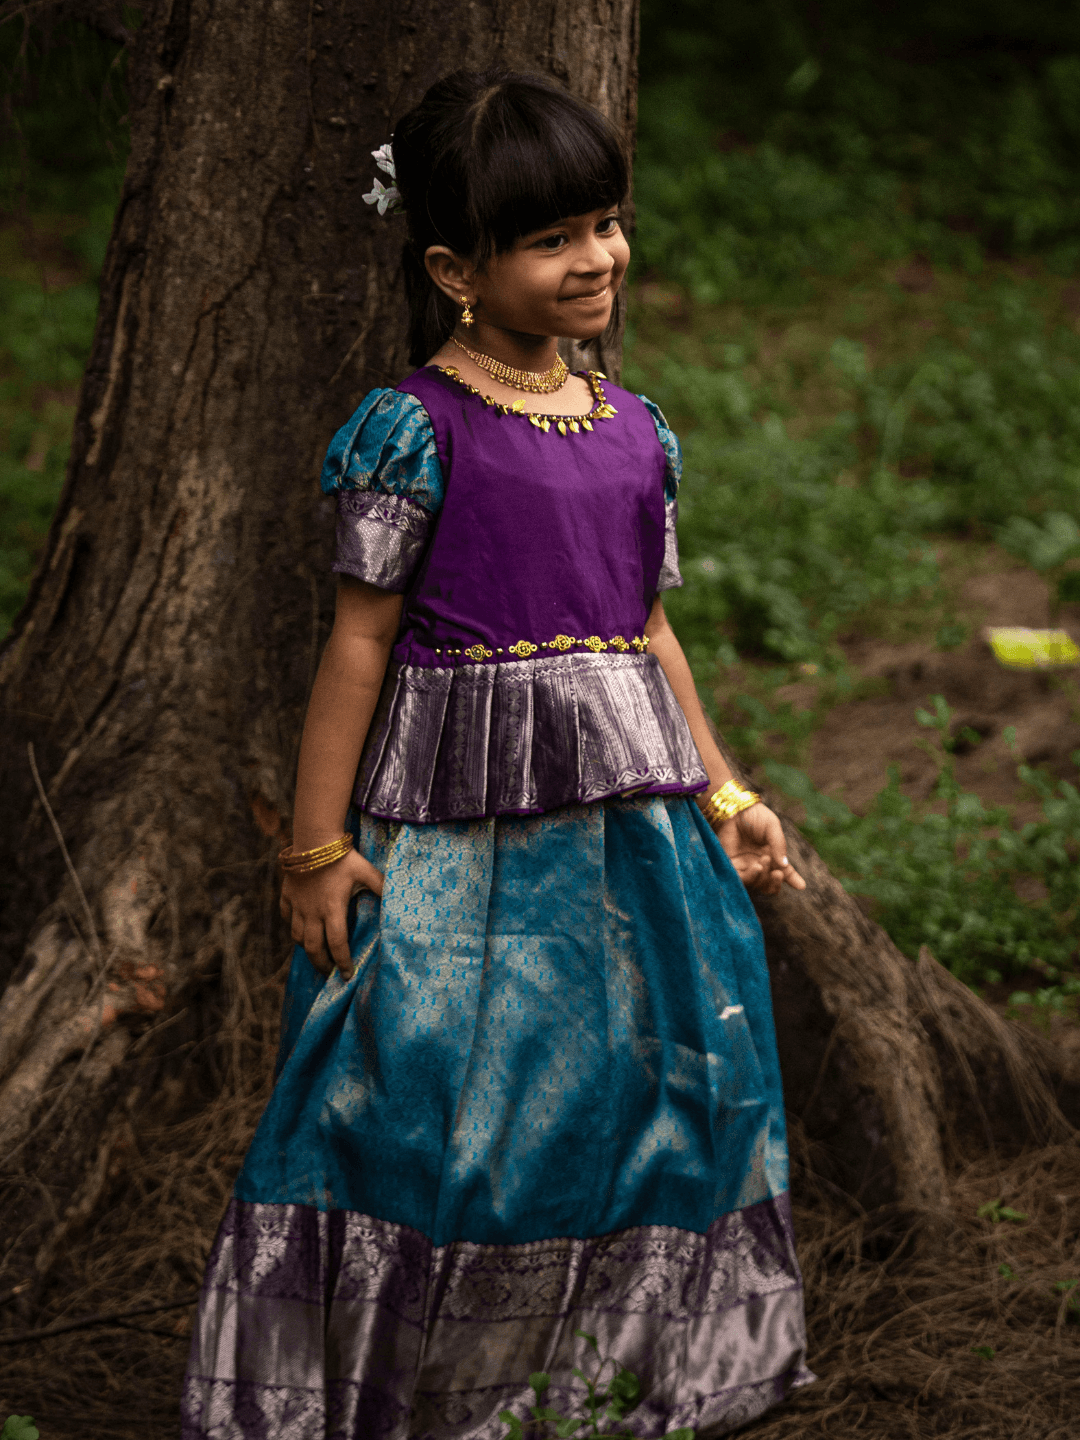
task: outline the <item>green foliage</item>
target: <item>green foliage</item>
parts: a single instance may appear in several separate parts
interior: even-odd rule
[[[1004,1222],[1017,1223],[1023,1223],[1029,1218],[1026,1212],[1020,1212],[1010,1207],[1003,1205],[1000,1200],[990,1200],[979,1207],[976,1213],[978,1219],[986,1219],[995,1224]]]
[[[95,271],[100,269],[127,154],[125,72],[127,63],[122,49],[86,25],[70,21],[54,24],[44,15],[44,23],[25,30],[19,21],[0,24],[0,92],[6,102],[0,150],[0,210],[10,214],[64,214],[78,217],[79,223],[69,245]]]
[[[61,490],[69,446],[75,394],[90,349],[98,301],[95,279],[103,261],[126,155],[121,58],[116,48],[85,26],[67,23],[48,32],[31,29],[24,48],[19,27],[0,24],[0,89],[7,104],[0,155],[0,635],[19,606]]]
[[[919,250],[938,262],[977,268],[986,250],[1044,250],[1065,271],[1077,262],[1080,190],[1080,16],[1048,0],[1023,6],[984,3],[859,5],[853,0],[825,0],[811,9],[793,0],[715,5],[708,0],[643,0],[637,194],[643,217],[640,259],[707,299],[760,297],[763,285],[794,284],[806,268],[833,273],[861,249],[885,256]]]
[[[0,276],[0,457],[0,631],[6,627],[23,598],[30,571],[49,524],[62,485],[70,441],[74,394],[90,346],[97,306],[96,287],[83,283],[50,293],[38,286]]]
[[[1000,284],[987,293],[976,290],[968,301],[948,307],[953,328],[962,343],[933,340],[919,357],[870,372],[856,386],[858,415],[879,440],[881,461],[924,477],[939,508],[936,524],[963,532],[974,524],[1007,526],[1013,516],[1055,508],[1080,514],[1080,338],[1070,331],[1049,332],[1043,316],[1026,302],[1021,286]]]
[[[1027,565],[1044,574],[1052,581],[1057,605],[1080,599],[1080,571],[1065,568],[1073,561],[1080,560],[1080,529],[1072,515],[1054,511],[1036,521],[1023,516],[1013,516],[997,533],[998,542]]]
[[[785,153],[767,142],[753,149],[718,150],[707,121],[694,104],[694,85],[683,77],[663,80],[642,95],[635,191],[638,206],[634,256],[637,270],[655,270],[687,288],[697,300],[710,303],[736,298],[750,302],[802,295],[804,272],[844,273],[853,255],[872,247],[875,253],[899,256],[905,252],[905,237],[886,221],[899,204],[899,185],[885,176],[828,171],[809,156]]]
[[[665,357],[657,367],[628,366],[628,384],[648,391],[670,416],[687,419],[684,478],[680,494],[680,536],[685,587],[667,597],[668,609],[693,664],[732,663],[736,653],[772,655],[789,661],[820,657],[841,623],[870,604],[900,604],[935,584],[938,567],[920,534],[941,512],[927,486],[900,484],[894,472],[879,466],[855,487],[836,485],[837,476],[858,462],[857,418],[845,413],[810,439],[790,438],[779,415],[763,408],[769,396],[746,381],[740,349],[731,345],[714,370]]]
[[[0,1440],[39,1440],[40,1433],[30,1416],[9,1415],[0,1433]]]
[[[668,337],[666,354],[648,317],[642,346],[634,329],[626,381],[655,398],[683,434],[686,465],[680,500],[680,535],[686,587],[671,597],[671,612],[704,683],[715,663],[730,664],[736,653],[825,662],[831,638],[861,613],[893,609],[937,594],[938,570],[928,541],[940,533],[993,535],[1027,563],[1049,571],[1063,600],[1080,584],[1074,565],[1080,545],[1080,335],[1048,325],[1039,286],[1001,280],[989,286],[975,282],[940,307],[945,333],[931,337],[916,354],[871,365],[864,343],[842,334],[815,361],[834,405],[809,433],[792,433],[799,393],[795,382],[783,393],[762,370],[759,335],[736,345],[703,314],[691,341]],[[964,641],[952,621],[939,635],[944,649]]]
[[[1057,1294],[1068,1297],[1065,1303],[1066,1318],[1076,1321],[1080,1321],[1080,1280],[1074,1278],[1056,1282],[1053,1288]]]
[[[523,1421],[505,1409],[498,1417],[507,1425],[506,1440],[525,1440],[526,1433],[558,1437],[591,1436],[596,1440],[624,1440],[634,1433],[627,1429],[611,1430],[637,1405],[640,1394],[640,1384],[636,1376],[610,1358],[601,1359],[596,1338],[581,1330],[574,1330],[574,1336],[585,1341],[596,1357],[598,1369],[591,1379],[578,1367],[572,1371],[587,1387],[586,1414],[567,1416],[542,1403],[552,1378],[542,1371],[531,1374],[528,1382],[534,1393],[535,1403],[530,1409],[532,1419]],[[667,1433],[664,1440],[694,1440],[694,1430],[688,1426]],[[613,1375],[605,1385],[600,1382],[607,1365],[612,1365]]]
[[[1080,793],[1072,783],[1055,781],[1026,765],[1017,766],[1019,775],[1041,802],[1042,819],[1015,829],[1008,808],[985,808],[977,795],[959,789],[947,744],[951,717],[945,701],[938,695],[933,712],[919,711],[920,723],[938,732],[939,771],[933,797],[938,808],[918,805],[902,794],[896,768],[863,817],[854,814],[839,800],[820,794],[802,771],[768,760],[764,768],[773,785],[802,803],[807,813],[802,828],[850,892],[872,898],[875,916],[903,952],[914,958],[923,944],[958,977],[971,984],[993,982],[1036,966],[1055,982],[1078,958],[1078,894],[1076,881],[1080,822]],[[1017,879],[1034,876],[1046,887],[1046,899],[1035,902],[1021,900],[1013,888]],[[1048,987],[1048,1006],[1059,995],[1061,1005],[1080,991],[1080,984],[1069,974],[1062,985]],[[1011,998],[1019,1005],[1032,998],[1019,992]]]

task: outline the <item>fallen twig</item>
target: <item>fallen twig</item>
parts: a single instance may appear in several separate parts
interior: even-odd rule
[[[74,1331],[102,1326],[113,1325],[122,1328],[136,1328],[126,1326],[123,1322],[132,1317],[182,1308],[195,1304],[198,1298],[197,1293],[184,1300],[138,1307],[122,1312],[111,1312],[87,1316],[80,1319],[52,1325],[7,1336],[0,1336],[0,1345],[12,1345],[46,1338]],[[163,1334],[171,1338],[182,1338],[168,1332],[145,1330],[141,1333]]]

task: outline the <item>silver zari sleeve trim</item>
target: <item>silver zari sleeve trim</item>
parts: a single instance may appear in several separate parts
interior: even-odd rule
[[[677,520],[677,500],[673,498],[665,502],[665,533],[664,556],[657,584],[657,592],[684,585],[679,566],[678,545],[676,528]]]
[[[424,549],[433,523],[431,514],[409,497],[367,490],[343,489],[338,493],[335,559],[332,568],[335,573],[346,574],[388,591],[402,593],[407,589]]]

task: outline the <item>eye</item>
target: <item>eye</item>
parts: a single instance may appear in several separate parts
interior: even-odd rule
[[[597,225],[597,233],[603,236],[614,234],[619,228],[619,223],[617,214],[612,214],[603,218]]]
[[[554,251],[563,247],[567,242],[567,237],[562,231],[554,234],[550,234],[543,237],[535,243],[535,248],[550,251]]]

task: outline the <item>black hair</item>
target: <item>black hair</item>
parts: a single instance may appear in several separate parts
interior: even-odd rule
[[[433,284],[424,264],[424,254],[431,245],[445,245],[456,254],[480,261],[510,249],[516,239],[564,218],[623,203],[629,191],[629,165],[615,129],[593,108],[538,76],[500,70],[458,71],[441,78],[397,125],[392,139],[396,177],[409,225],[403,260],[409,311],[409,362],[422,366],[445,342],[455,326],[458,307]]]

